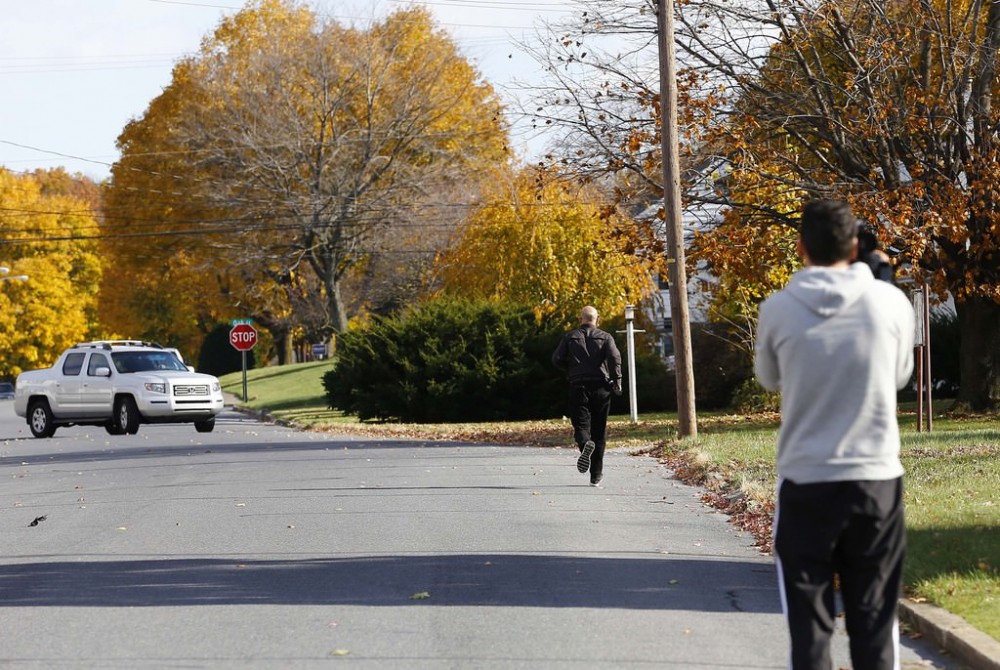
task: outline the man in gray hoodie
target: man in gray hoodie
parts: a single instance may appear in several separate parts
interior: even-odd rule
[[[899,667],[897,613],[905,548],[899,432],[896,416],[896,392],[908,382],[913,368],[914,312],[904,294],[890,283],[875,280],[868,265],[852,262],[857,252],[857,222],[846,202],[822,200],[809,203],[802,212],[798,251],[806,267],[795,273],[787,286],[761,303],[755,354],[755,374],[766,390],[781,391],[782,402],[777,461],[779,485],[774,524],[774,541],[781,597],[791,636],[791,669],[831,669],[830,639],[835,625],[834,574],[839,575],[854,670],[891,670]]]

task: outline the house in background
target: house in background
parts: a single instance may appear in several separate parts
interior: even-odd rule
[[[655,277],[657,290],[641,307],[655,325],[657,345],[661,355],[666,361],[672,361],[673,355],[672,329],[669,284],[665,278]],[[687,275],[687,289],[689,320],[692,324],[707,323],[714,286],[718,281],[702,264]],[[684,245],[687,251],[696,233],[710,230],[720,222],[722,205],[711,203],[694,203],[684,210],[682,218]],[[656,218],[662,208],[662,202],[655,202],[642,211],[637,218],[644,220],[659,220],[658,236],[666,240],[665,223]]]

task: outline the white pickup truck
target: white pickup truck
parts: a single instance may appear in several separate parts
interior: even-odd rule
[[[184,364],[173,351],[151,343],[125,340],[78,343],[66,351],[51,368],[22,372],[16,380],[15,413],[25,418],[34,437],[51,437],[59,426],[84,425],[103,425],[111,435],[135,434],[142,423],[193,422],[198,432],[211,432],[214,428],[215,418],[225,407],[220,381],[212,375],[195,373]]]

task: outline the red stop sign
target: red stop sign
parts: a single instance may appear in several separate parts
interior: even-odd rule
[[[257,344],[257,332],[253,326],[249,324],[236,324],[231,330],[229,336],[230,342],[234,348],[240,351],[249,351]]]

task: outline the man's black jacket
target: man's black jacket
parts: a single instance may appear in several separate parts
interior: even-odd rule
[[[614,382],[622,378],[621,356],[613,338],[610,334],[597,328],[591,324],[583,324],[565,335],[553,354],[552,361],[559,368],[567,371],[568,380],[571,384],[593,382]]]

